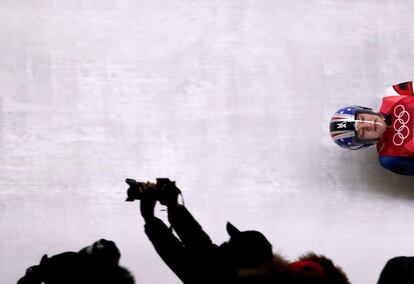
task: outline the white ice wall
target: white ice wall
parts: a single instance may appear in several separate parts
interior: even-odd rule
[[[357,104],[378,107],[382,91],[391,84],[414,79],[414,34],[412,1],[378,0],[293,0],[289,1],[251,0],[174,0],[119,0],[115,1],[49,0],[18,1],[1,0],[0,8],[0,283],[15,283],[28,266],[38,263],[43,252],[51,255],[67,250],[76,250],[102,237],[115,240],[123,253],[122,263],[133,271],[138,283],[180,283],[161,261],[144,235],[137,203],[125,203],[125,176],[148,181],[160,176],[174,178],[184,192],[186,204],[217,243],[226,240],[225,223],[228,219],[243,229],[259,229],[273,242],[275,249],[292,259],[311,249],[330,256],[345,269],[353,283],[374,284],[382,267],[388,258],[398,255],[414,255],[414,205],[414,179],[390,174],[378,165],[374,149],[350,153],[334,145],[329,138],[328,123],[331,114],[342,105]]]

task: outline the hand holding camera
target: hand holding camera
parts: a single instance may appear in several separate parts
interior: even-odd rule
[[[124,181],[129,185],[127,192],[127,196],[126,201],[130,201],[148,199],[154,199],[158,201],[163,205],[168,206],[172,204],[177,204],[178,195],[182,192],[176,187],[176,183],[168,178],[157,178],[156,183],[148,182],[138,182],[133,179],[128,178]]]

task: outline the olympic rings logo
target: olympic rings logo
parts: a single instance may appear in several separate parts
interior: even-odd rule
[[[393,127],[396,132],[393,137],[393,142],[395,146],[400,146],[404,143],[405,139],[409,136],[410,132],[409,128],[406,124],[408,123],[410,119],[410,115],[408,111],[406,111],[404,106],[402,105],[397,105],[394,110],[394,114],[396,119],[393,124]]]

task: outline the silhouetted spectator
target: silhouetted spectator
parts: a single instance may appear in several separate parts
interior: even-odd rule
[[[399,256],[401,257],[396,257],[391,259],[387,262],[380,275],[378,282],[378,284],[410,284],[414,283],[414,257]]]
[[[43,256],[39,265],[33,266],[27,269],[25,276],[20,279],[16,284],[38,284],[42,283],[49,284],[90,284],[94,283],[107,284],[132,284],[135,282],[133,276],[126,268],[119,266],[120,253],[114,242],[102,239],[89,246],[77,252],[66,252],[49,257],[46,255]]]
[[[271,243],[258,231],[240,231],[230,223],[227,223],[226,229],[230,237],[229,241],[224,243],[219,246],[213,243],[209,237],[187,209],[177,201],[180,191],[173,182],[167,179],[157,179],[157,183],[139,183],[134,180],[126,179],[129,185],[127,201],[141,200],[140,206],[141,214],[145,221],[145,232],[159,255],[170,268],[185,284],[192,283],[236,283],[245,284],[249,283],[306,284],[349,284],[346,275],[326,257],[313,254],[308,254],[296,262],[290,263],[279,256],[273,255]],[[168,211],[168,219],[172,228],[170,228],[154,215],[154,208],[157,201],[166,206]],[[178,235],[174,235],[173,230]]]

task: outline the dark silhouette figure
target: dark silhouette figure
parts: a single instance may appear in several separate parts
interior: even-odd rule
[[[391,259],[387,262],[380,275],[378,282],[378,284],[410,284],[414,283],[414,257],[399,256],[401,257],[396,257]]]
[[[141,200],[140,205],[141,214],[145,221],[145,232],[159,255],[175,274],[186,284],[201,283],[236,283],[245,284],[250,283],[319,284],[349,284],[346,275],[326,257],[310,253],[304,256],[294,263],[290,263],[281,257],[273,254],[271,245],[264,235],[256,231],[241,231],[228,222],[226,227],[230,240],[220,245],[214,244],[199,224],[185,207],[178,202],[178,197],[181,192],[172,180],[164,179],[157,179],[157,183],[141,183],[131,179],[125,180],[129,185],[127,201]],[[154,215],[154,208],[157,201],[166,206],[168,213],[168,218],[171,228]]]
[[[77,252],[65,252],[49,257],[45,254],[41,259],[40,264],[28,268],[24,277],[22,277],[16,284],[38,284],[42,283],[49,284],[90,284],[94,283],[107,284],[131,284],[135,283],[133,275],[125,268],[119,265],[119,262],[121,254],[113,241],[101,239],[90,246],[84,248]]]

